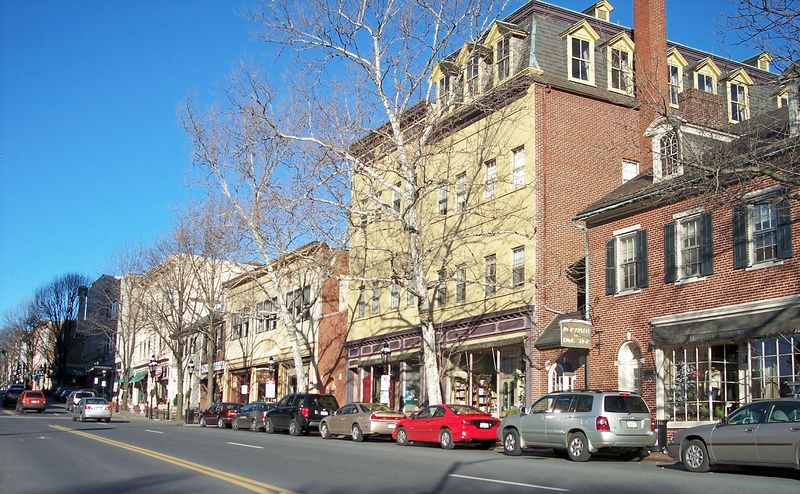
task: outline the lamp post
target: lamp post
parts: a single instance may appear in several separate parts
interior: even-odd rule
[[[192,379],[193,374],[195,366],[194,360],[190,359],[188,366],[189,379],[187,395],[187,411],[191,406],[191,396],[193,384]]]
[[[388,342],[385,342],[381,350],[381,357],[384,367],[387,367],[387,371],[388,373],[388,366],[387,366],[389,357],[391,353],[391,351]]]
[[[116,393],[116,412],[119,413],[121,397],[123,392],[122,385],[122,367],[117,367],[115,374],[114,390]]]
[[[385,374],[381,376],[380,399],[379,401],[388,405],[390,404],[390,393],[391,381],[389,365],[388,363],[391,352],[388,342],[385,342],[381,350],[381,358]]]
[[[153,397],[155,394],[155,376],[156,370],[158,363],[154,355],[152,355],[150,360],[148,364],[151,382],[152,380],[152,386],[153,386],[150,392],[149,401],[149,406],[150,418],[152,421],[153,415],[153,404],[152,406]]]
[[[267,367],[269,376],[269,384],[271,384],[272,388],[271,396],[266,396],[267,399],[275,399],[277,395],[276,391],[275,374],[274,376],[275,370],[275,361],[273,357],[274,356],[270,356],[267,363]],[[267,395],[266,390],[265,388],[265,395]]]

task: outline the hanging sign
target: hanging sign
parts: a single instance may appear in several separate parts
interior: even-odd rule
[[[591,349],[591,325],[588,321],[575,319],[559,321],[561,341],[561,347],[566,348]]]
[[[381,376],[380,395],[380,403],[388,405],[390,401],[389,399],[390,377],[387,373]]]

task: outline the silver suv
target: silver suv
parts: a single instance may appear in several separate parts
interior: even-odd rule
[[[506,455],[520,455],[523,448],[538,447],[565,451],[572,461],[587,461],[592,454],[603,450],[616,452],[629,459],[642,458],[648,455],[648,448],[655,443],[655,422],[644,400],[638,395],[626,392],[585,391],[581,392],[561,392],[545,395],[535,402],[528,413],[523,412],[504,418],[498,430],[498,436]]]

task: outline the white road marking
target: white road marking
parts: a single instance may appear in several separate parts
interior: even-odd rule
[[[568,489],[544,486],[522,483],[500,480],[476,477],[454,474],[450,474],[447,476],[458,478],[481,481],[515,486],[526,487],[537,489],[554,491],[563,492],[569,492]]]
[[[227,444],[232,445],[246,447],[256,449],[264,449],[263,447],[259,446],[245,444],[233,442],[227,442]]]
[[[145,429],[145,432],[147,432],[159,434],[163,434],[163,432],[159,431],[149,430]]]

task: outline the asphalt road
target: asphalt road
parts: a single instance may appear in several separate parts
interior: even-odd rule
[[[593,494],[658,493],[748,494],[766,492],[772,494],[800,492],[800,473],[791,471],[726,469],[704,474],[690,474],[677,465],[661,465],[655,462],[624,462],[608,458],[576,464],[543,450],[510,459],[498,451],[482,451],[466,447],[447,452],[435,446],[402,447],[380,439],[357,444],[347,439],[323,440],[317,436],[301,437],[175,425],[139,419],[113,420],[110,424],[73,422],[59,406],[49,408],[44,414],[28,413],[21,416],[7,409],[0,412],[0,490],[3,494],[108,492],[121,493],[243,492],[330,493],[512,493],[589,493]]]

